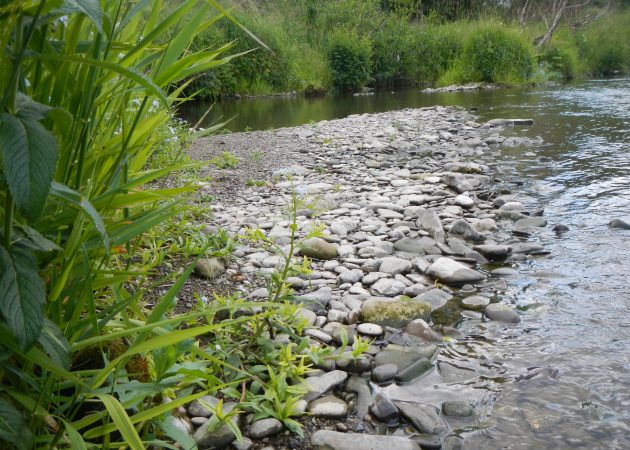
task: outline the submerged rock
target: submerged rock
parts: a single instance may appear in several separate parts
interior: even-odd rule
[[[617,218],[610,221],[609,226],[611,228],[616,228],[621,229],[630,230],[630,221],[625,221],[627,220]]]
[[[496,321],[508,323],[517,323],[521,320],[515,310],[508,306],[502,303],[494,303],[489,305],[485,309],[485,315],[490,319]]]

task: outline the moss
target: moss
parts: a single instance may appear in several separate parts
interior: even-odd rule
[[[373,298],[365,301],[362,310],[362,320],[365,322],[375,323],[384,326],[389,326],[397,328],[401,328],[411,321],[419,318],[428,319],[431,311],[431,306],[425,302],[410,300],[401,300]]]

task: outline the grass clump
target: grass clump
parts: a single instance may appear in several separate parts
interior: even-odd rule
[[[334,89],[341,91],[351,91],[359,89],[367,83],[370,77],[372,49],[370,42],[365,38],[361,37],[355,33],[337,32],[330,39],[327,55],[331,74],[331,84]]]

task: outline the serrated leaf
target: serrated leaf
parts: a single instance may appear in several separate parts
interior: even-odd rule
[[[64,0],[62,6],[55,11],[55,13],[62,14],[84,13],[95,25],[100,32],[102,32],[102,20],[103,16],[99,0]]]
[[[45,286],[43,281],[39,276],[35,257],[30,251],[16,247],[8,250],[0,246],[0,298],[0,313],[3,320],[16,338],[19,345],[23,348],[28,348],[38,339],[41,333],[44,320],[43,309],[45,301]]]
[[[12,404],[0,398],[0,442],[4,441],[13,445],[19,450],[31,448],[33,439],[32,435],[21,412],[15,408]]]
[[[45,318],[42,333],[39,338],[39,342],[53,362],[67,370],[70,369],[71,363],[71,358],[69,344],[62,332],[54,323]]]
[[[31,119],[18,117],[5,113],[0,113],[0,155],[2,159],[4,176],[17,207],[24,216],[36,218],[40,215],[47,197],[49,193],[57,159],[57,145],[54,135],[38,122]]]
[[[29,119],[39,121],[45,118],[48,113],[53,109],[52,107],[35,101],[28,96],[22,93],[18,93],[16,97],[16,115],[24,119]]]
[[[76,191],[63,184],[53,181],[51,189],[51,195],[66,201],[85,214],[92,223],[100,236],[105,248],[109,250],[110,244],[109,238],[103,219],[88,199]]]

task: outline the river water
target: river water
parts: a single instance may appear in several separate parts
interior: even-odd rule
[[[282,127],[359,113],[441,104],[475,108],[481,122],[493,118],[533,118],[534,126],[506,131],[518,136],[542,137],[544,144],[531,148],[503,147],[485,158],[503,184],[532,210],[543,208],[549,224],[566,224],[570,231],[558,236],[549,227],[537,236],[551,255],[538,256],[516,266],[520,275],[509,282],[506,288],[494,294],[519,308],[522,321],[513,327],[463,318],[458,325],[468,336],[444,348],[438,356],[438,370],[408,385],[388,387],[388,394],[394,398],[430,403],[447,398],[468,400],[476,406],[476,420],[449,421],[454,432],[464,437],[464,449],[630,449],[630,231],[608,228],[610,219],[630,216],[630,79],[615,79],[540,88],[451,93],[424,94],[414,91],[341,99],[268,98],[225,103],[215,109],[212,117],[240,115],[227,126],[234,130]],[[183,115],[190,117],[199,114],[192,105]]]

